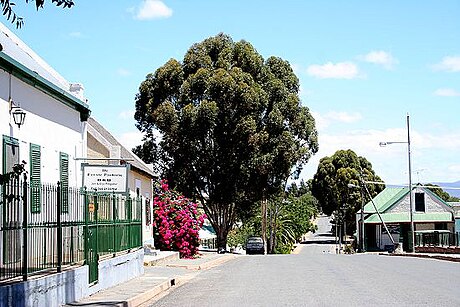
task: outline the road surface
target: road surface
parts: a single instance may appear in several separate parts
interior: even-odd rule
[[[152,306],[460,306],[460,264],[446,261],[405,257],[391,257],[374,254],[358,254],[352,255],[334,254],[335,245],[313,243],[304,244],[299,254],[289,255],[241,256],[221,266],[199,273],[187,283],[173,290],[162,298],[150,305]],[[320,229],[322,233],[328,233]]]

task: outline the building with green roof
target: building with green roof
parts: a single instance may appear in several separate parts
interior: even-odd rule
[[[410,244],[410,212],[409,187],[388,187],[380,193],[364,206],[364,241],[366,250],[382,250],[393,246],[393,245],[383,225],[382,220],[387,226],[391,235],[395,242],[403,243],[403,249],[408,251]],[[452,207],[428,189],[421,186],[413,186],[413,205],[414,209],[413,216],[415,233],[437,232],[454,233],[454,219]],[[356,219],[360,218],[359,212]]]

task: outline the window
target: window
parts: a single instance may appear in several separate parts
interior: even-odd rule
[[[140,195],[141,188],[142,184],[140,179],[135,179],[136,196],[137,197],[141,196]]]
[[[60,184],[61,190],[61,207],[62,213],[68,213],[69,209],[68,196],[69,195],[68,190],[68,178],[69,174],[68,165],[68,154],[61,152],[60,153],[60,178],[61,186]]]
[[[7,136],[3,135],[3,174],[12,171],[15,164],[19,164],[19,143],[17,139]]]
[[[3,254],[2,260],[3,264],[11,264],[20,261],[21,257],[22,243],[19,229],[21,229],[21,219],[22,217],[20,213],[22,209],[18,210],[18,206],[22,206],[20,202],[16,201],[2,203],[2,214],[1,229],[10,229],[13,231],[1,231],[0,235],[2,235],[2,242],[0,246],[2,246]],[[19,143],[17,139],[3,135],[3,163],[2,170],[4,174],[12,171],[15,164],[19,164]],[[11,191],[17,190],[13,187],[18,183],[13,181],[9,187],[3,186],[2,189],[5,188]],[[5,191],[1,191],[0,194],[5,193],[10,193]]]
[[[38,145],[30,143],[30,188],[31,190],[30,195],[31,213],[39,213],[41,210],[41,147]]]
[[[415,193],[415,211],[418,212],[425,212],[425,194],[423,193]]]
[[[435,230],[448,230],[447,223],[435,223]]]

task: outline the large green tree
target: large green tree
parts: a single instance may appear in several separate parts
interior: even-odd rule
[[[3,14],[7,20],[11,21],[11,23],[15,23],[17,28],[21,28],[23,26],[24,22],[23,18],[17,15],[16,11],[14,10],[15,6],[15,2],[8,0],[0,0],[0,4],[1,8]],[[71,8],[74,4],[73,0],[51,0],[51,2],[57,6],[61,6],[64,8]],[[45,0],[25,0],[26,4],[27,3],[35,2],[35,6],[37,10],[42,9],[45,3]]]
[[[347,185],[351,184],[362,188],[362,181],[373,182],[382,182],[379,176],[376,175],[371,164],[366,158],[359,156],[352,150],[339,150],[330,157],[327,156],[321,159],[312,182],[312,194],[318,200],[323,213],[330,215],[334,212],[339,212],[347,223],[347,233],[353,233],[355,222],[355,214],[361,209],[362,195],[368,202],[369,198],[366,191],[360,191],[360,188],[351,188]],[[374,197],[384,189],[385,185],[381,184],[365,183],[370,194],[370,197]]]
[[[238,214],[244,215],[252,204],[284,189],[287,178],[293,173],[298,173],[302,167],[317,150],[317,136],[314,120],[307,107],[302,106],[298,95],[299,82],[289,63],[277,57],[270,57],[265,60],[247,41],[234,42],[228,35],[220,34],[191,46],[181,62],[172,58],[142,82],[136,100],[136,113],[137,127],[146,135],[144,142],[155,142],[153,130],[161,132],[160,155],[165,175],[171,184],[188,196],[200,200],[212,225],[216,231],[219,247],[225,247],[227,235],[234,223]]]
[[[446,202],[456,202],[460,201],[460,199],[454,196],[452,196],[447,192],[442,189],[439,185],[429,183],[425,185],[429,187],[427,188],[430,190]]]

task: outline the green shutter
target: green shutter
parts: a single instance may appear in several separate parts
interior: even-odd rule
[[[69,174],[68,165],[68,156],[66,153],[60,152],[60,178],[61,186],[60,184],[61,190],[61,207],[62,213],[68,213],[69,208],[68,197],[68,178]]]
[[[38,145],[30,143],[30,185],[31,191],[30,195],[31,213],[39,213],[41,210],[41,147]]]

